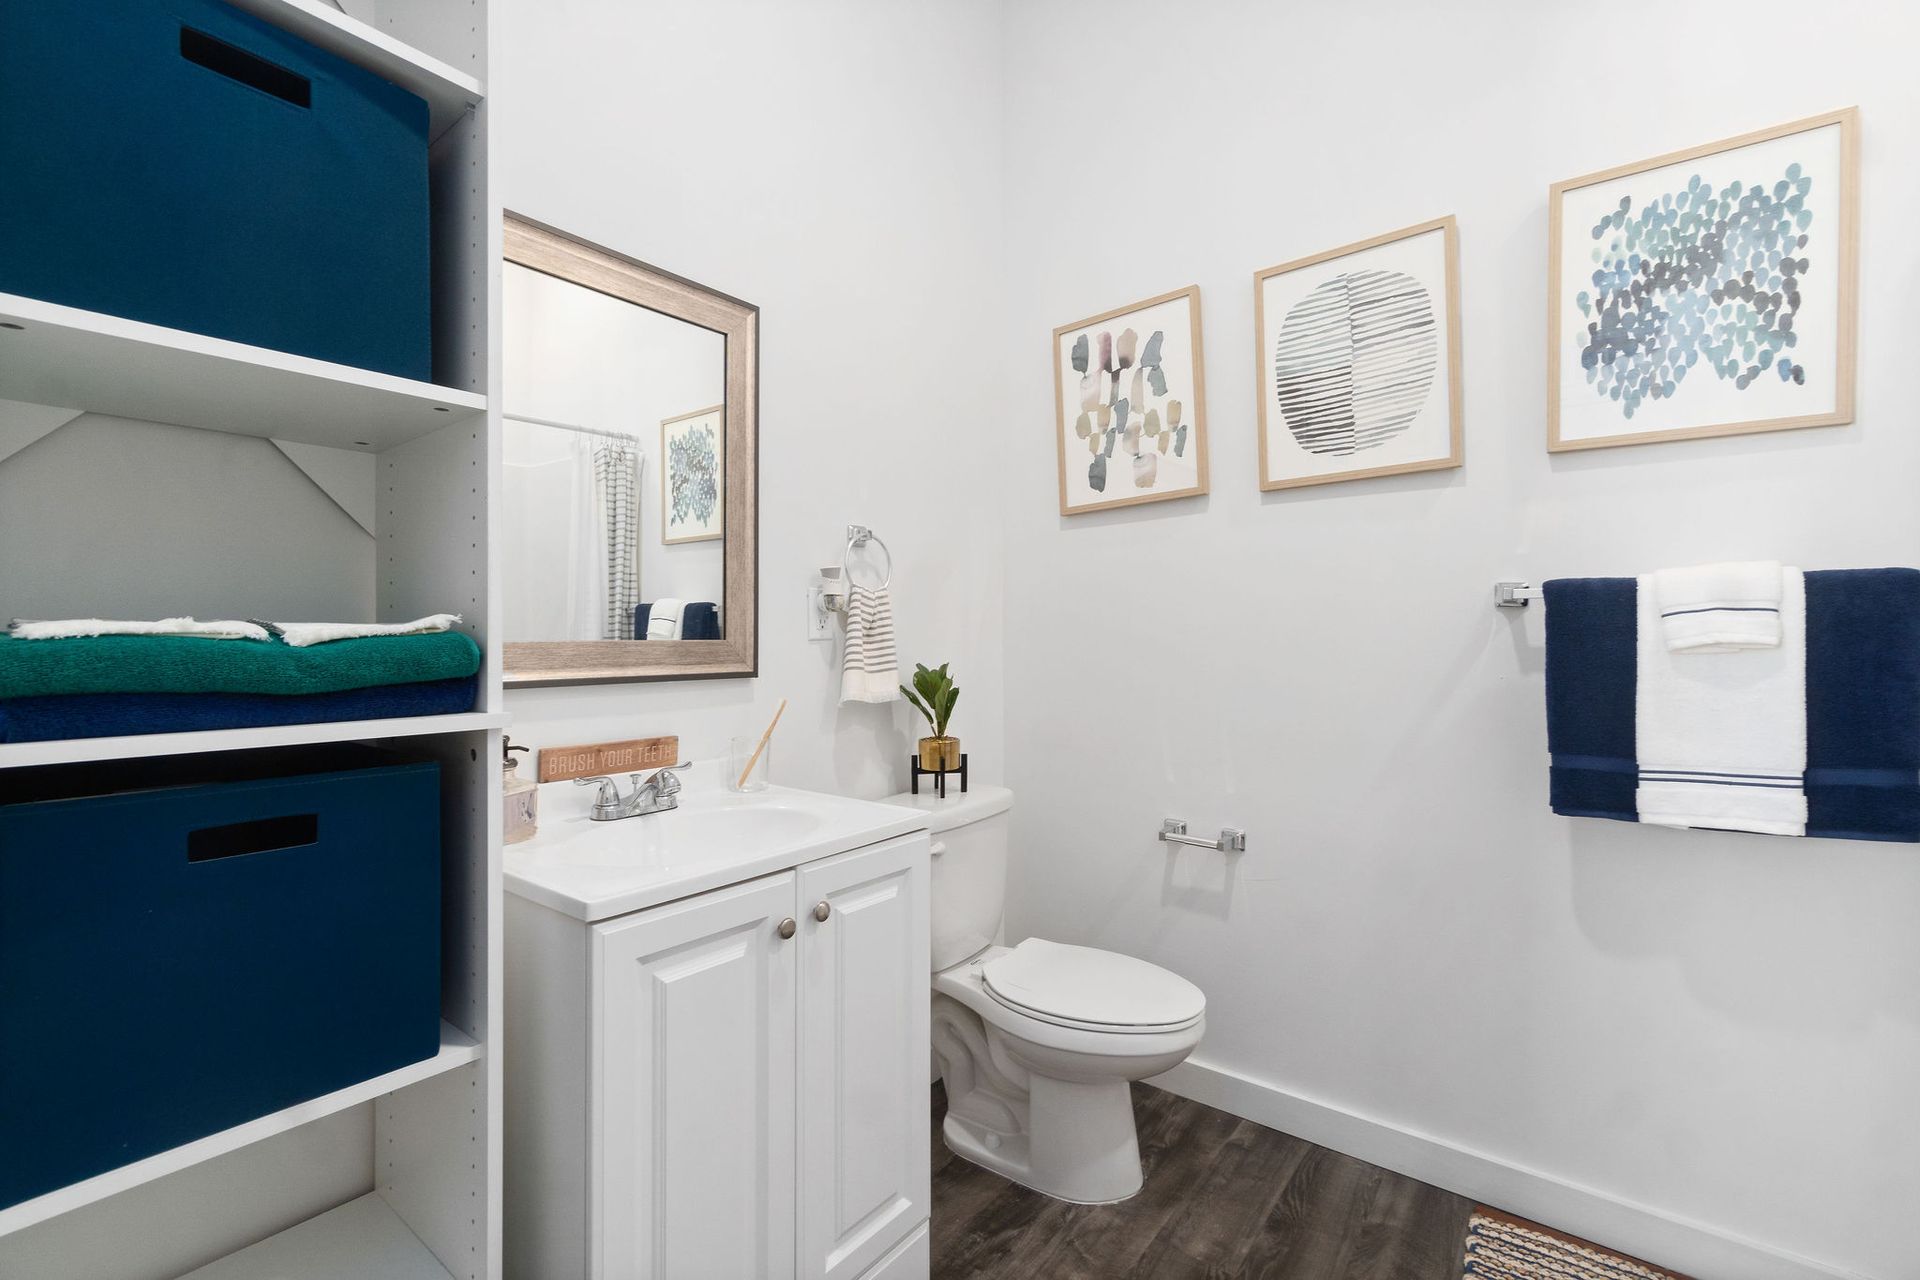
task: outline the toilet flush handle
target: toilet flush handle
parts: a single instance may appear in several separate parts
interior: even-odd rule
[[[948,847],[945,841],[934,841],[930,847],[930,856],[935,857],[941,856],[947,852]]]

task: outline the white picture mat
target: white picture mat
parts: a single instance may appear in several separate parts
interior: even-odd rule
[[[1263,278],[1260,284],[1264,328],[1260,364],[1266,423],[1266,481],[1333,475],[1447,458],[1452,454],[1451,382],[1454,359],[1449,311],[1447,234],[1443,226],[1418,234]],[[1289,311],[1318,287],[1344,273],[1366,270],[1396,271],[1415,279],[1426,289],[1434,315],[1437,361],[1432,383],[1414,419],[1403,432],[1376,447],[1347,455],[1317,455],[1301,447],[1295,440],[1281,406],[1274,376],[1274,351]]]
[[[1192,298],[1184,295],[1096,323],[1068,330],[1056,337],[1056,359],[1061,400],[1058,417],[1063,437],[1065,498],[1070,509],[1124,499],[1194,489],[1200,487],[1198,426],[1194,374]],[[1081,334],[1087,335],[1089,372],[1099,375],[1099,333],[1112,333],[1117,348],[1119,335],[1129,328],[1137,333],[1136,361],[1155,331],[1164,333],[1160,353],[1168,393],[1166,397],[1149,396],[1145,405],[1131,406],[1136,413],[1157,407],[1165,430],[1166,406],[1173,399],[1182,402],[1182,424],[1188,428],[1183,458],[1174,456],[1171,446],[1161,455],[1155,439],[1142,435],[1142,451],[1154,451],[1158,460],[1155,484],[1145,488],[1134,486],[1132,458],[1118,442],[1109,460],[1106,490],[1096,492],[1087,479],[1092,456],[1087,442],[1077,436],[1074,425],[1080,413],[1080,386],[1083,375],[1074,369],[1071,360],[1073,345]],[[1126,397],[1136,365],[1121,373],[1121,395]],[[1099,378],[1101,403],[1107,400],[1106,378]]]
[[[1563,192],[1560,220],[1561,256],[1556,264],[1558,321],[1559,435],[1562,442],[1832,413],[1838,404],[1840,305],[1842,278],[1843,128],[1837,123]],[[1581,314],[1576,299],[1581,292],[1594,293],[1594,269],[1592,228],[1626,196],[1632,196],[1631,217],[1649,200],[1685,190],[1693,175],[1717,190],[1734,181],[1771,188],[1795,162],[1813,182],[1804,204],[1812,214],[1806,247],[1796,255],[1810,260],[1793,326],[1798,344],[1784,353],[1807,370],[1804,386],[1783,381],[1769,369],[1743,391],[1701,362],[1690,369],[1671,399],[1644,400],[1629,420],[1619,402],[1601,397],[1590,383],[1580,357],[1592,317]]]

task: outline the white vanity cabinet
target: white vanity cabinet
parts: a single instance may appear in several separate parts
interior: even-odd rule
[[[508,897],[506,1280],[925,1280],[930,1187],[927,1091],[929,1043],[928,836],[918,830],[606,919],[583,919],[518,896]]]

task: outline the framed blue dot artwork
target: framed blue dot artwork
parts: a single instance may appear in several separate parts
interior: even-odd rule
[[[1555,452],[1848,423],[1853,420],[1857,305],[1858,112],[1849,108],[1557,183],[1549,193],[1548,448]]]

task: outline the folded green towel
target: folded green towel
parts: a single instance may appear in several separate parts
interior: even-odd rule
[[[480,668],[480,649],[468,635],[451,632],[362,638],[296,648],[282,642],[162,636],[106,636],[28,641],[0,634],[0,698],[107,693],[236,693],[302,695],[469,677]]]

